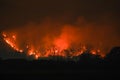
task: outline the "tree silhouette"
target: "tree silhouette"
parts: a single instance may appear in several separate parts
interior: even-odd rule
[[[105,59],[108,63],[113,64],[119,64],[120,62],[120,47],[116,47],[112,48],[109,54],[107,54]]]

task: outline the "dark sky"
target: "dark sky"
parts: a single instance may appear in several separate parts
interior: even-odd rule
[[[30,21],[33,22],[39,22],[41,20],[46,17],[58,18],[58,19],[62,16],[68,16],[69,18],[70,19],[64,18],[61,20],[65,20],[67,22],[71,22],[79,16],[83,16],[88,20],[93,21],[91,20],[98,21],[99,23],[99,18],[100,20],[101,16],[109,16],[109,20],[110,19],[115,22],[118,22],[120,17],[119,16],[120,13],[119,8],[120,10],[119,4],[119,0],[0,0],[0,29],[2,29],[15,25],[21,25],[25,24]]]
[[[96,23],[100,25],[101,24],[106,24],[113,25],[113,28],[114,26],[116,31],[115,34],[119,35],[120,33],[120,23],[119,25],[120,19],[120,11],[119,0],[0,0],[0,31],[3,31],[7,29],[17,28],[19,26],[21,27],[25,25],[30,22],[36,23],[40,23],[42,21],[47,17],[49,17],[55,21],[57,20],[62,22],[71,24],[77,21],[75,20],[80,16],[84,17],[87,22],[92,22]]]

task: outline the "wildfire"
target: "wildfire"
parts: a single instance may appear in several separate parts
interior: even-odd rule
[[[19,45],[17,43],[17,37],[20,37],[16,35],[18,34],[13,33],[15,34],[11,34],[3,33],[2,36],[3,34],[3,38],[5,42],[9,45],[15,50],[21,53],[27,53],[28,56],[34,56],[35,59],[38,59],[42,57],[56,56],[69,57],[78,56],[88,51],[87,46],[83,45],[82,45],[77,48],[70,48],[72,47],[68,44],[67,39],[64,35],[64,37],[57,38],[53,43],[55,44],[53,44],[54,46],[49,47],[51,48],[44,48],[42,51],[40,47],[38,48],[37,48],[32,44],[26,45],[25,48],[20,49]],[[101,50],[99,49],[92,49],[88,52],[94,55],[101,55],[102,58],[104,56],[101,54]]]
[[[13,34],[12,37],[7,35],[4,33],[3,32],[3,36],[6,43],[10,45],[13,49],[21,53],[24,51],[20,49],[19,49],[16,44],[16,35]]]

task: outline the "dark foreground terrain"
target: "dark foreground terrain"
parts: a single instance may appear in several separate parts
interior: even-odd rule
[[[45,59],[38,60],[34,60],[30,61],[25,59],[14,59],[0,60],[0,72],[1,76],[12,76],[14,77],[14,75],[17,76],[23,76],[28,77],[35,76],[43,78],[49,77],[53,77],[53,78],[57,77],[62,78],[59,76],[63,76],[67,78],[71,78],[71,77],[75,76],[79,78],[88,78],[90,77],[100,79],[106,77],[110,78],[111,77],[119,77],[120,71],[120,47],[114,47],[109,54],[103,59],[98,56],[91,55],[88,53],[81,55],[74,59],[78,59],[76,61],[69,58],[67,59],[55,59],[43,60]],[[3,77],[5,78],[7,77]]]

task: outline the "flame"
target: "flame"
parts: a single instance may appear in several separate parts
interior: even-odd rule
[[[103,57],[106,55],[102,53],[104,52],[99,48],[90,48],[85,44],[80,43],[79,41],[81,41],[83,36],[84,35],[77,35],[78,33],[76,32],[78,32],[77,28],[73,28],[69,26],[65,26],[62,31],[62,33],[56,36],[53,37],[55,38],[47,37],[46,39],[46,35],[42,42],[41,38],[38,37],[40,36],[34,36],[36,35],[36,29],[37,30],[36,28],[34,32],[34,30],[32,27],[33,33],[30,33],[29,31],[23,36],[19,35],[21,31],[19,33],[19,31],[15,33],[14,31],[11,32],[7,31],[9,32],[4,32],[2,33],[4,41],[12,48],[18,52],[22,53],[26,53],[28,57],[29,56],[34,56],[35,59],[38,59],[42,57],[56,56],[67,57],[71,57],[78,56],[84,53],[88,52],[92,54],[93,55],[101,55],[99,56]],[[78,45],[73,45],[74,43],[78,43]],[[38,35],[40,33],[37,33],[37,34]],[[40,31],[37,31],[38,32]]]
[[[3,36],[6,43],[10,45],[13,49],[21,53],[24,51],[20,49],[19,49],[16,44],[16,35],[14,33],[11,38],[10,36],[9,38],[8,34],[7,36],[6,33],[3,33]]]
[[[65,37],[61,38],[59,38],[55,39],[54,44],[56,46],[51,46],[50,48],[45,50],[46,51],[41,52],[40,49],[35,49],[34,45],[33,47],[32,44],[26,45],[25,49],[20,49],[17,44],[16,41],[17,43],[17,35],[15,34],[8,35],[7,33],[4,33],[2,34],[5,41],[8,45],[9,45],[15,50],[21,53],[25,52],[27,49],[27,52],[26,52],[28,56],[34,56],[35,59],[39,59],[41,57],[57,56],[67,57],[69,55],[70,57],[77,56],[81,55],[82,54],[87,51],[87,49],[85,45],[82,45],[77,48],[79,49],[75,49],[71,50],[68,48],[70,48],[66,38]],[[104,57],[105,56],[100,54],[101,52],[101,50],[100,49],[96,49],[95,51],[95,49],[91,49],[90,52],[90,53],[94,55],[98,55],[98,54],[102,56],[100,57]]]

